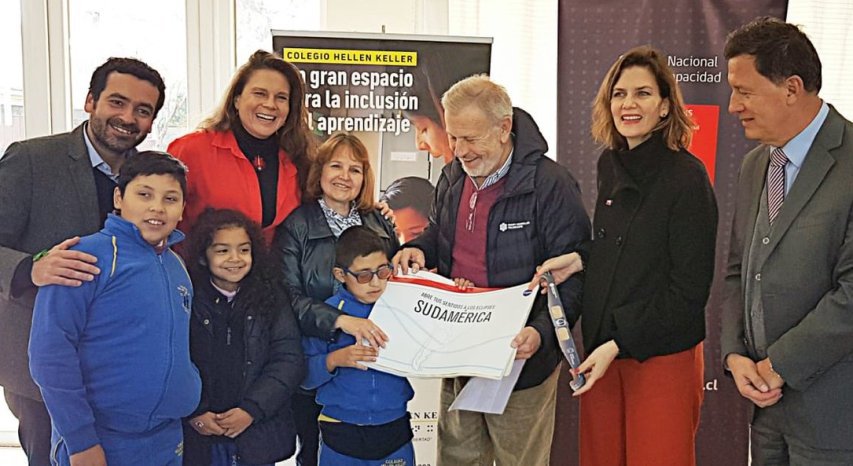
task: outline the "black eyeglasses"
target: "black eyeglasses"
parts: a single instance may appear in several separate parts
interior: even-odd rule
[[[355,277],[357,282],[363,284],[369,283],[375,274],[380,280],[387,280],[393,275],[393,268],[390,264],[386,264],[379,267],[375,270],[367,270],[355,272],[352,271],[346,267],[341,267],[345,272]]]

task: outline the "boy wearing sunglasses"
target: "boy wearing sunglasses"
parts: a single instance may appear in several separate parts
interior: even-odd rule
[[[303,346],[308,363],[308,374],[303,384],[306,389],[317,389],[316,401],[322,406],[319,422],[321,434],[319,465],[415,465],[407,403],[413,396],[413,390],[407,379],[367,368],[361,362],[375,362],[378,349],[357,341],[350,335],[341,333],[332,341],[303,337]],[[393,270],[381,239],[373,231],[361,226],[352,226],[341,234],[336,245],[336,265],[332,274],[344,286],[325,302],[348,315],[365,319],[369,316],[375,303],[384,291]]]

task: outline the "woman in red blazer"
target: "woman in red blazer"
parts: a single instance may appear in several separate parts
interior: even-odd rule
[[[213,115],[201,123],[198,131],[185,135],[170,144],[167,151],[185,163],[189,169],[187,203],[179,229],[188,234],[197,216],[208,207],[236,209],[262,225],[265,238],[270,243],[275,229],[300,202],[301,188],[315,144],[309,129],[304,104],[305,87],[300,73],[295,66],[270,53],[258,50],[236,73],[220,106]]]

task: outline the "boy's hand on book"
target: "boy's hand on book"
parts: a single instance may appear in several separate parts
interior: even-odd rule
[[[224,429],[224,435],[230,438],[234,438],[238,436],[242,433],[252,424],[253,420],[252,416],[247,412],[240,408],[233,408],[223,413],[215,414],[216,421],[220,427]]]
[[[190,425],[200,434],[204,436],[218,435],[222,435],[225,433],[225,429],[220,426],[214,413],[210,412],[206,412],[188,421]]]
[[[337,319],[335,325],[347,334],[354,336],[357,342],[361,342],[365,339],[369,341],[372,347],[384,347],[388,339],[387,335],[376,325],[372,321],[368,319],[342,314]]]
[[[373,362],[376,361],[378,353],[377,349],[369,346],[365,346],[357,343],[335,351],[327,356],[326,362],[327,370],[332,373],[337,367],[349,367],[364,370],[369,368],[359,363],[361,361]]]
[[[105,454],[100,444],[99,444],[70,456],[70,462],[71,466],[106,466],[107,464]]]

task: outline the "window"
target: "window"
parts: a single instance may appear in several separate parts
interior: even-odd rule
[[[491,76],[499,83],[506,87],[514,105],[529,111],[538,124],[551,149],[548,154],[552,158],[556,157],[556,129],[557,23],[558,2],[554,0],[532,2],[524,0],[505,0],[500,3],[500,8],[490,8],[484,3],[465,0],[448,0],[449,10],[449,34],[493,37]],[[513,27],[506,27],[509,21]]]
[[[254,51],[260,49],[269,51],[272,46],[272,39],[271,30],[321,30],[322,2],[314,0],[239,0],[236,5],[236,21],[237,25],[236,58],[238,66],[245,62]]]
[[[848,0],[791,0],[788,4],[786,21],[800,25],[811,40],[816,48],[822,63],[822,88],[819,95],[828,102],[833,104],[838,111],[849,118],[853,113],[853,94],[848,83],[853,63],[853,35],[848,25],[853,18],[853,6]]]
[[[184,3],[171,0],[146,0],[145,4],[96,0],[68,0],[72,118],[72,128],[89,118],[83,109],[92,72],[109,58],[113,56],[137,58],[147,63],[160,73],[166,83],[166,96],[164,106],[160,111],[151,132],[138,148],[163,150],[173,140],[189,131],[187,118],[186,23],[186,8]]]
[[[4,63],[4,69],[0,76],[0,157],[4,153],[9,144],[25,138],[25,129],[23,115],[23,72],[20,1],[4,1],[4,14],[0,16],[0,41],[3,45],[0,49],[0,63]],[[8,410],[3,398],[3,390],[0,386],[0,446],[17,444],[17,422]]]
[[[5,151],[9,144],[25,138],[25,127],[23,113],[23,73],[20,1],[4,1],[4,14],[0,16],[0,41],[3,45],[0,49],[0,63],[4,63],[4,69],[0,76],[0,156]],[[0,414],[0,431],[3,427],[2,414]]]

